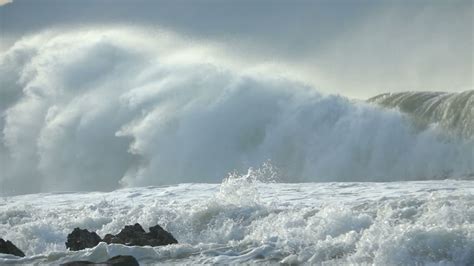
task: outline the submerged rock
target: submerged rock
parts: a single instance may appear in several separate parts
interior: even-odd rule
[[[25,254],[11,242],[7,240],[6,242],[4,239],[0,238],[0,253],[9,254],[21,257],[25,257]]]
[[[61,265],[67,266],[71,266],[92,265],[104,265],[125,266],[138,266],[139,264],[137,260],[132,256],[124,256],[121,255],[110,258],[109,260],[102,262],[96,263],[88,261],[75,261],[66,263]]]
[[[75,228],[72,233],[67,236],[67,238],[66,247],[73,251],[82,250],[82,249],[95,247],[100,241],[101,243],[101,238],[94,232],[90,232],[86,229]]]
[[[136,223],[135,225],[127,225],[116,235],[107,234],[104,238],[103,241],[109,244],[113,243],[118,244],[122,244],[130,246],[160,246],[165,245],[174,244],[178,243],[176,239],[168,232],[164,230],[161,226],[157,225],[150,228],[150,232],[147,234],[140,224]]]

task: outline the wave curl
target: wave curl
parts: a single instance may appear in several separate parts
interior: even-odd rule
[[[66,33],[50,32],[24,38],[0,56],[0,78],[2,82],[0,102],[2,141],[0,148],[0,186],[4,193],[17,193],[59,190],[111,190],[121,186],[159,185],[186,182],[219,182],[230,170],[242,171],[270,160],[280,171],[280,182],[326,181],[381,181],[437,179],[455,176],[469,177],[474,171],[473,140],[446,135],[439,127],[429,127],[417,132],[401,112],[394,110],[386,110],[369,103],[354,101],[341,96],[321,94],[311,87],[269,72],[238,68],[218,56],[208,47],[195,48],[169,36],[152,37],[134,30],[79,30]],[[473,117],[469,116],[448,121],[467,135],[473,133],[459,122]],[[466,106],[472,108],[472,92]]]

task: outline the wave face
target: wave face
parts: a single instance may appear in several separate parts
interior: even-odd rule
[[[0,56],[0,78],[2,82],[0,101],[2,140],[0,147],[0,193],[17,193],[58,190],[109,190],[122,186],[136,186],[194,182],[219,182],[228,172],[261,165],[269,160],[279,171],[279,181],[290,182],[317,181],[382,181],[436,179],[451,177],[471,177],[474,170],[473,140],[452,136],[436,125],[416,130],[410,120],[398,110],[386,110],[370,103],[354,101],[340,96],[320,94],[313,88],[263,69],[241,67],[237,62],[221,58],[213,47],[187,46],[185,41],[165,34],[154,37],[133,29],[107,30],[102,29],[44,33],[24,38]],[[467,108],[472,107],[472,93],[468,94]]]
[[[369,102],[373,102],[389,108],[397,108],[402,112],[410,114],[416,121],[420,125],[424,127],[433,123],[439,123],[444,129],[462,137],[470,138],[474,137],[474,90],[457,93],[431,92],[416,92],[388,93],[382,94],[369,99]]]

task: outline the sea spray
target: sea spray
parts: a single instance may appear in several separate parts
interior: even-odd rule
[[[49,31],[25,37],[0,55],[1,102],[0,187],[3,195],[43,191],[111,190],[124,187],[200,182],[218,183],[225,174],[236,170],[240,172],[269,160],[280,170],[279,182],[424,180],[452,178],[472,179],[474,168],[474,140],[447,133],[447,129],[432,123],[418,130],[406,115],[397,110],[388,110],[366,102],[351,100],[341,96],[321,94],[314,88],[283,76],[256,68],[243,67],[223,57],[212,47],[191,47],[178,38],[164,34],[151,36],[135,29],[82,29],[65,31]]]
[[[0,234],[16,243],[28,256],[22,259],[0,255],[0,263],[46,263],[57,264],[75,260],[102,261],[116,255],[133,255],[142,263],[223,263],[227,264],[238,263],[372,264],[383,265],[402,262],[406,264],[442,264],[469,265],[473,263],[474,231],[474,188],[472,182],[451,180],[372,183],[337,182],[325,183],[265,183],[246,174],[233,175],[232,182],[227,179],[221,184],[183,184],[159,187],[127,188],[112,192],[52,193],[6,197],[5,204],[0,206]],[[122,226],[139,222],[145,227],[158,223],[175,236],[181,244],[159,247],[128,247],[120,245],[99,245],[92,249],[75,252],[67,252],[64,244],[67,234],[75,227],[95,229],[99,235],[109,232],[118,232]],[[240,199],[240,196],[258,200]]]

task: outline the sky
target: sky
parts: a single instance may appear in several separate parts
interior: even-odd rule
[[[65,33],[79,27],[98,28],[134,26],[147,29],[151,32],[155,29],[165,29],[194,43],[215,43],[228,55],[247,64],[268,64],[277,65],[293,76],[324,92],[344,95],[357,98],[367,98],[379,93],[412,90],[447,91],[460,91],[473,89],[473,2],[458,0],[448,1],[426,0],[404,1],[339,0],[331,1],[251,1],[179,0],[169,1],[81,0],[2,0],[0,10],[1,50],[6,50],[23,37],[56,28]]]

